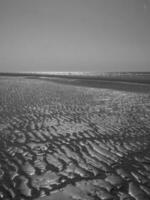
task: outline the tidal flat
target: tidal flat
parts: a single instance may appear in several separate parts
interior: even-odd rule
[[[97,200],[150,200],[150,84],[136,83],[105,82],[105,81],[94,82],[81,80],[61,78],[42,78],[36,77],[6,76],[0,78],[0,199],[9,200]]]

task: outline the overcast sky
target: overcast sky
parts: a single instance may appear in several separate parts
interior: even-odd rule
[[[100,71],[150,71],[150,0],[0,0],[0,71]]]

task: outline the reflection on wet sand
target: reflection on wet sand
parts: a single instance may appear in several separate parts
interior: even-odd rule
[[[56,200],[60,199],[69,200],[123,200],[127,199],[136,200],[146,200],[150,199],[150,127],[150,92],[140,93],[125,91],[119,91],[111,89],[106,89],[74,86],[72,85],[62,85],[56,82],[34,79],[14,78],[10,78],[0,79],[0,198],[6,200],[10,199],[21,200],[29,199],[42,200]]]

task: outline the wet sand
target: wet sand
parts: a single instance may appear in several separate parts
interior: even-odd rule
[[[144,87],[140,90],[131,88],[126,84],[127,91],[117,84],[116,88],[107,82],[107,87],[92,88],[89,83],[81,87],[82,83],[74,84],[62,84],[61,80],[49,80],[15,77],[0,78],[0,199],[9,200],[7,199],[24,200],[28,199],[43,200],[113,200],[123,200],[127,199],[136,200],[150,200],[150,97],[149,86]]]

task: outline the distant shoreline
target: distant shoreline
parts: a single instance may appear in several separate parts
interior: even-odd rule
[[[81,87],[97,88],[106,89],[110,89],[129,92],[148,93],[146,92],[150,93],[150,73],[138,74],[137,72],[135,73],[120,73],[122,74],[116,73],[108,73],[100,75],[94,75],[88,74],[90,75],[84,74],[79,75],[77,74],[60,74],[36,74],[30,73],[32,74],[26,73],[0,73],[0,77],[4,77],[2,78],[9,77],[21,77],[29,79],[33,79],[53,82],[54,83],[66,85],[71,85]]]
[[[71,79],[83,80],[94,81],[108,81],[130,83],[146,84],[150,84],[150,72],[115,72],[97,73],[88,73],[90,72],[84,73],[63,72],[65,73],[50,72],[52,73],[0,73],[0,76],[5,77],[5,76],[20,77],[39,78],[54,78]]]

